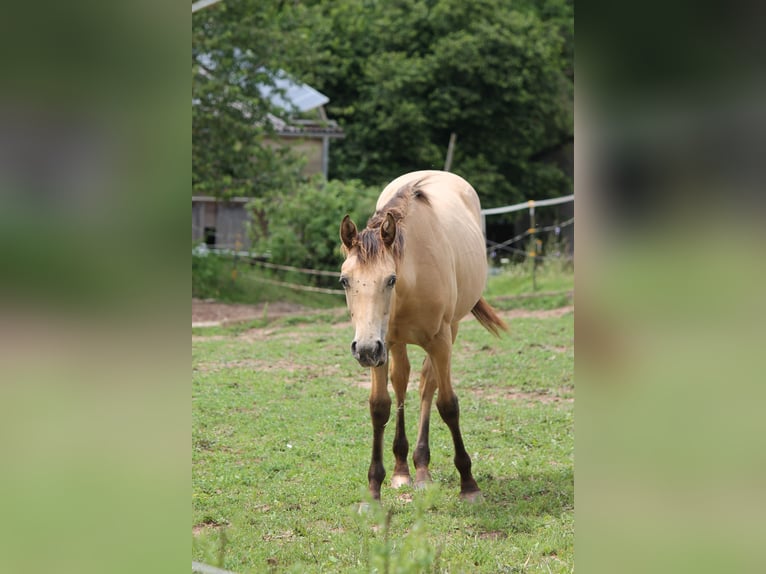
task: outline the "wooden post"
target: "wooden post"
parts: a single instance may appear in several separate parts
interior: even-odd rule
[[[215,4],[221,0],[200,0],[192,4],[192,14],[202,9]]]
[[[456,139],[456,133],[452,132],[449,140],[447,153],[444,166],[444,171],[450,171],[453,158],[454,150]]]
[[[529,231],[531,238],[531,250],[528,252],[532,262],[532,274],[533,292],[536,291],[536,262],[537,252],[535,222],[535,204],[534,200],[528,200],[530,219],[530,227]]]
[[[321,168],[326,181],[329,177],[329,151],[330,139],[327,135],[322,138],[322,147]]]

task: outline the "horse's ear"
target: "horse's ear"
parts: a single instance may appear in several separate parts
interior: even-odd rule
[[[383,222],[380,229],[382,239],[386,247],[390,247],[393,243],[395,239],[397,231],[396,221],[390,212],[386,214],[386,218]]]
[[[351,249],[356,242],[357,238],[357,229],[355,225],[348,215],[346,215],[341,222],[340,231],[340,237],[342,242],[346,249]]]

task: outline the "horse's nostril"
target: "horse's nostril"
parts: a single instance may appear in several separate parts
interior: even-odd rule
[[[356,354],[357,348],[357,342],[355,341],[354,340],[351,344],[351,350],[352,354]]]
[[[383,347],[383,345],[381,341],[379,339],[376,343],[375,350],[375,355],[378,356],[381,354]]]

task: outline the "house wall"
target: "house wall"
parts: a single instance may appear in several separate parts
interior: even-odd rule
[[[192,239],[193,243],[198,243],[204,239],[205,215],[205,204],[200,202],[196,202],[192,201]]]
[[[322,138],[284,137],[280,137],[275,140],[265,140],[266,144],[273,147],[289,147],[298,155],[306,158],[306,163],[302,169],[302,175],[309,177],[316,174],[323,174],[322,163],[323,142]]]
[[[249,249],[251,243],[247,234],[247,224],[251,218],[243,203],[224,203],[222,202],[218,204],[216,228],[216,247],[239,250],[243,250]]]
[[[247,225],[251,217],[245,206],[247,200],[236,199],[228,202],[220,201],[208,197],[202,198],[192,198],[192,239],[195,243],[204,241],[215,247],[220,248],[238,250],[248,250],[251,244],[247,230]]]
[[[205,242],[218,248],[240,250],[248,250],[251,246],[247,229],[251,216],[245,208],[246,199],[238,198],[227,202],[215,200],[213,197],[192,197],[192,242]],[[323,156],[325,137],[278,136],[274,139],[264,141],[271,147],[289,147],[297,154],[305,158],[306,162],[302,170],[303,175],[308,177],[324,173]]]

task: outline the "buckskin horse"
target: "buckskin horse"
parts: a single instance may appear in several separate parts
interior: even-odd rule
[[[372,383],[369,401],[373,430],[372,456],[368,473],[369,489],[373,498],[379,501],[381,486],[386,474],[382,460],[383,431],[389,419],[392,401],[387,388],[389,372],[396,399],[396,425],[393,447],[395,465],[391,485],[395,488],[412,483],[407,459],[409,447],[405,432],[404,403],[410,372],[407,344],[416,344],[427,352],[420,376],[420,418],[416,445],[413,454],[416,488],[430,482],[429,420],[434,393],[438,390],[436,401],[438,411],[451,432],[455,453],[454,462],[461,479],[460,497],[471,502],[480,498],[480,489],[472,474],[470,457],[465,448],[459,425],[459,404],[451,383],[451,354],[460,321],[470,311],[484,327],[496,336],[508,327],[481,295],[487,278],[487,263],[478,196],[471,185],[455,174],[437,171],[418,171],[401,176],[386,186],[365,229],[359,231],[347,214],[341,222],[340,235],[345,260],[342,265],[340,282],[345,290],[347,304],[355,333],[350,352],[360,364],[371,369]]]

